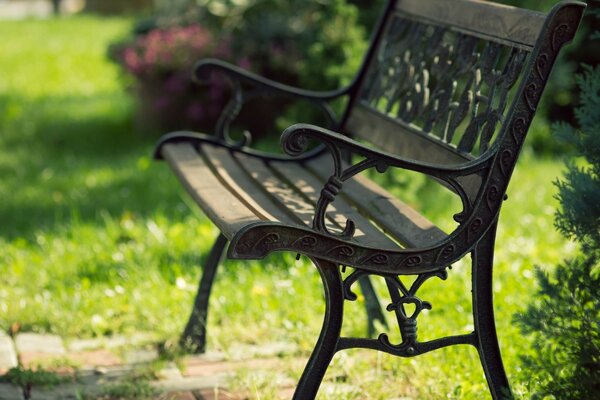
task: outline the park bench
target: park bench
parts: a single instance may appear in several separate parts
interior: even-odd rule
[[[514,166],[560,48],[573,39],[586,4],[572,1],[560,2],[547,14],[476,0],[390,0],[385,7],[360,70],[349,86],[339,90],[321,92],[296,89],[258,76],[216,59],[200,61],[192,72],[197,80],[204,81],[214,72],[227,77],[232,82],[232,95],[212,135],[176,131],[163,137],[156,148],[156,158],[166,160],[199,206],[221,231],[204,268],[193,320],[186,329],[204,350],[208,296],[219,260],[226,247],[229,259],[262,259],[272,252],[285,251],[309,257],[319,271],[324,285],[326,308],[321,334],[297,387],[294,399],[314,399],[333,355],[344,348],[370,348],[402,357],[412,357],[451,345],[472,345],[477,349],[493,399],[512,397],[497,341],[492,296],[492,267],[497,219]],[[420,342],[417,335],[417,320],[420,312],[433,306],[418,296],[418,289],[431,277],[446,278],[450,265],[464,258],[472,265],[473,332]],[[308,101],[322,111],[329,123],[328,128],[302,123],[287,127],[280,138],[284,154],[267,153],[250,148],[248,140],[231,140],[228,129],[245,103],[269,96]],[[425,174],[460,198],[462,210],[453,216],[455,227],[448,233],[359,172],[373,170],[383,175],[395,168]],[[360,281],[363,294],[374,297],[368,277],[384,279],[391,301],[386,311],[395,313],[402,342],[395,345],[385,333],[377,337],[340,337],[345,301],[357,300],[352,286]],[[343,113],[338,118],[329,104],[340,97],[346,101]],[[404,279],[407,275],[415,278],[409,286]],[[190,332],[190,326],[199,327],[200,332]]]

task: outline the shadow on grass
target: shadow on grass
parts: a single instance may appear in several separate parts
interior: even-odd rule
[[[160,135],[156,133],[143,135],[136,131],[132,119],[134,107],[132,100],[123,93],[109,93],[99,96],[45,98],[33,100],[14,97],[0,97],[0,110],[5,110],[4,114],[0,113],[0,124],[2,132],[0,140],[0,193],[2,199],[0,206],[1,236],[8,240],[18,237],[29,238],[39,229],[50,230],[69,226],[75,216],[81,222],[100,221],[100,212],[116,217],[129,213],[142,216],[154,215],[158,210],[168,216],[183,215],[175,206],[181,204],[179,188],[165,166],[152,159],[153,144]]]

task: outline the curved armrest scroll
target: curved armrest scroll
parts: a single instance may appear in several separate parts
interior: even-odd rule
[[[286,153],[296,157],[308,150],[308,140],[312,139],[326,146],[333,158],[334,168],[330,177],[323,187],[315,209],[313,224],[315,230],[335,236],[325,225],[326,209],[341,190],[344,182],[360,172],[370,168],[374,168],[381,173],[385,172],[389,166],[420,172],[444,181],[458,190],[460,195],[460,185],[456,183],[456,178],[476,173],[481,173],[489,163],[491,156],[471,161],[461,165],[451,166],[441,166],[427,163],[404,159],[381,150],[370,148],[356,141],[337,132],[309,124],[296,124],[286,129],[281,136],[281,146]],[[342,149],[354,154],[364,157],[364,159],[348,167],[342,163]],[[347,220],[345,229],[340,236],[344,239],[350,239],[354,234],[355,229],[353,221]],[[472,208],[465,194],[461,195],[465,212]]]
[[[279,96],[297,100],[302,100],[314,105],[323,113],[330,127],[337,126],[338,119],[330,103],[333,100],[349,93],[353,85],[333,91],[310,91],[283,84],[263,77],[221,60],[215,59],[204,59],[197,63],[193,70],[193,78],[196,83],[208,82],[212,73],[218,72],[228,78],[232,87],[232,95],[229,102],[222,111],[215,127],[215,134],[221,140],[228,143],[232,142],[229,135],[229,126],[238,115],[245,104],[253,99],[265,96]],[[245,131],[243,139],[238,143],[232,143],[237,147],[249,145],[251,140],[250,132]]]
[[[326,145],[333,155],[336,166],[336,173],[347,180],[350,176],[345,176],[351,171],[355,174],[367,168],[376,167],[379,172],[383,172],[390,166],[419,172],[445,180],[449,175],[453,177],[467,175],[477,172],[490,159],[492,155],[458,165],[444,166],[402,158],[387,152],[366,146],[359,142],[340,133],[321,127],[309,124],[296,124],[289,127],[282,133],[280,141],[283,151],[292,156],[299,156],[308,149],[308,141],[312,139]],[[341,173],[341,163],[336,160],[336,153],[340,153],[340,149],[344,149],[352,153],[365,157],[369,165],[357,171],[351,167],[347,172]]]

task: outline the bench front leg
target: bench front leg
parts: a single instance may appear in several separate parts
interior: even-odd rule
[[[477,343],[477,347],[481,362],[493,400],[505,400],[514,399],[506,373],[500,351],[494,315],[493,294],[493,266],[496,226],[494,225],[487,233],[472,253],[473,263],[472,281],[473,292],[473,314]]]
[[[343,310],[344,294],[341,274],[337,264],[327,261],[312,258],[313,262],[319,271],[324,287],[326,307],[325,315],[322,329],[318,341],[304,370],[293,397],[294,400],[306,400],[315,398],[326,371],[332,359],[336,352],[340,336],[343,319]]]

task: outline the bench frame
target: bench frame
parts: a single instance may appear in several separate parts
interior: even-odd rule
[[[481,156],[472,157],[460,146],[452,149],[463,162],[445,165],[435,162],[423,162],[368,147],[349,137],[360,105],[360,92],[385,32],[391,14],[400,9],[438,23],[444,20],[443,0],[390,0],[375,32],[364,63],[353,82],[346,88],[328,92],[307,91],[276,83],[218,60],[204,60],[195,67],[194,76],[199,81],[206,80],[210,73],[219,72],[233,80],[233,97],[218,121],[215,136],[178,132],[162,137],[154,156],[176,163],[169,154],[169,146],[187,142],[196,148],[208,143],[269,160],[304,164],[326,151],[332,156],[334,167],[317,203],[312,228],[267,221],[259,222],[219,235],[206,263],[193,314],[183,336],[198,339],[201,352],[205,345],[205,328],[210,291],[218,264],[229,241],[227,256],[233,259],[261,259],[275,251],[289,251],[308,256],[319,270],[325,290],[326,310],[322,331],[295,392],[294,399],[314,399],[330,362],[337,351],[352,348],[369,348],[402,357],[413,357],[443,347],[460,344],[472,345],[477,349],[492,397],[496,399],[513,398],[499,349],[494,317],[492,279],[494,244],[499,211],[520,150],[554,63],[561,48],[574,37],[585,7],[584,3],[569,1],[558,3],[547,16],[532,12],[518,14],[531,18],[531,25],[542,27],[539,35],[522,26],[523,20],[502,20],[501,24],[475,17],[478,12],[494,12],[504,7],[474,0],[455,0],[453,7],[462,8],[469,27],[482,38],[482,32],[498,41],[511,39],[511,44],[529,49],[529,58],[524,68],[513,100],[506,114],[496,142],[484,145]],[[459,226],[443,239],[431,245],[391,249],[383,249],[360,245],[353,241],[354,223],[349,219],[342,233],[330,232],[325,223],[327,210],[347,181],[360,172],[373,168],[382,174],[390,167],[420,172],[436,179],[459,195],[463,204],[463,211],[454,217]],[[281,137],[282,149],[291,157],[264,153],[249,148],[249,135],[237,143],[229,137],[229,126],[245,103],[266,93],[311,102],[322,110],[332,130],[308,124],[296,124],[285,130]],[[472,295],[474,330],[470,333],[421,342],[417,340],[417,317],[422,310],[431,308],[431,304],[417,297],[417,290],[430,278],[447,279],[447,267],[470,254],[472,262]],[[385,280],[392,302],[386,309],[395,313],[402,337],[401,344],[393,344],[384,333],[375,339],[340,337],[345,301],[357,300],[351,288],[359,280],[364,294],[369,295],[368,276],[378,276]],[[342,118],[338,120],[328,103],[342,96],[348,97],[348,105]],[[409,287],[399,278],[403,275],[416,275],[417,279]],[[339,267],[352,267],[354,271],[343,279]],[[371,310],[371,317],[383,320],[380,310]],[[360,156],[362,160],[353,164],[348,154]],[[307,151],[310,140],[322,144]],[[404,305],[414,305],[415,312],[407,312]],[[506,27],[523,27],[518,31]]]

